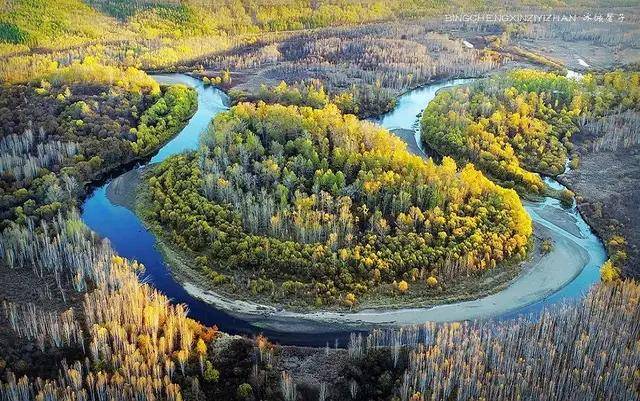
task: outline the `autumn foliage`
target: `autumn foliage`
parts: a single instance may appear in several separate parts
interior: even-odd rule
[[[148,178],[143,213],[162,236],[183,252],[194,255],[200,269],[215,283],[231,286],[246,285],[250,291],[280,298],[292,296],[319,304],[333,304],[349,293],[358,297],[395,281],[417,276],[435,276],[442,282],[495,267],[499,262],[524,256],[532,227],[516,193],[493,184],[471,165],[459,168],[452,159],[446,157],[441,165],[410,154],[403,142],[384,129],[340,113],[332,103],[321,109],[305,107],[242,103],[217,117],[203,141],[204,146],[200,153],[175,157],[158,166]],[[244,285],[232,278],[240,272],[247,277]]]
[[[469,86],[458,87],[442,92],[429,104],[422,117],[422,140],[431,148],[442,154],[450,155],[458,160],[469,160],[479,168],[504,185],[535,193],[542,193],[546,187],[538,173],[555,176],[564,172],[567,156],[573,148],[571,137],[579,131],[579,120],[586,117],[598,117],[615,112],[636,108],[640,97],[640,75],[636,72],[616,71],[597,76],[589,75],[578,81],[552,73],[524,69],[481,80]]]

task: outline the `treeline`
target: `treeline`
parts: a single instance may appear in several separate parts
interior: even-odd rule
[[[216,284],[245,287],[257,295],[285,300],[322,305],[352,305],[361,297],[383,288],[396,294],[441,291],[460,277],[494,268],[498,263],[524,257],[532,230],[531,222],[514,191],[496,186],[470,165],[458,168],[453,160],[445,157],[442,166],[409,154],[404,143],[382,128],[343,114],[333,104],[319,110],[306,107],[242,103],[217,117],[204,139],[204,149],[197,154],[177,156],[161,164],[149,175],[141,212],[160,236],[196,261],[197,267]]]
[[[69,211],[83,194],[85,185],[126,163],[148,155],[177,132],[196,109],[196,96],[194,91],[181,86],[168,87],[161,90],[157,83],[143,72],[132,68],[125,70],[103,66],[91,60],[56,70],[41,80],[27,85],[0,86],[0,210],[0,230],[14,223],[25,224],[30,218],[51,220],[57,213]]]
[[[555,74],[529,70],[519,70],[508,74],[479,81],[467,87],[460,87],[440,93],[428,106],[422,117],[422,139],[430,147],[442,154],[453,155],[456,159],[471,161],[507,186],[518,188],[535,193],[541,193],[546,187],[536,172],[557,176],[564,171],[568,153],[572,150],[571,136],[578,131],[580,118],[586,116],[595,118],[637,107],[639,96],[639,74],[617,71],[598,76],[588,75],[579,82]]]
[[[316,28],[339,25],[353,24],[393,17],[395,13],[409,5],[373,0],[319,2],[303,1],[287,1],[276,3],[261,1],[237,1],[233,0],[219,1],[196,0],[183,2],[163,1],[146,1],[132,2],[120,0],[92,0],[91,3],[98,8],[127,22],[130,28],[146,35],[189,36],[223,33],[229,35],[270,31],[284,31]]]
[[[377,116],[389,111],[395,107],[396,101],[395,96],[388,90],[381,87],[379,82],[373,85],[352,85],[349,89],[331,94],[326,91],[322,83],[318,80],[311,80],[308,84],[303,81],[289,85],[283,80],[276,86],[261,85],[257,93],[253,94],[246,94],[235,90],[230,93],[234,103],[250,101],[255,102],[262,101],[269,104],[275,104],[305,106],[315,108],[323,108],[331,103],[335,104],[343,114],[352,114],[362,118]]]
[[[353,25],[382,20],[401,20],[439,15],[463,8],[467,10],[482,10],[491,7],[504,7],[503,3],[495,1],[484,2],[421,0],[398,2],[383,0],[312,0],[296,1],[290,0],[275,2],[260,0],[243,1],[237,0],[188,0],[184,1],[166,0],[91,0],[84,2],[77,0],[62,0],[52,4],[43,0],[14,0],[0,11],[0,41],[9,43],[43,47],[75,44],[100,39],[106,32],[118,39],[129,39],[133,33],[148,38],[177,38],[210,35],[234,35],[252,33],[309,29],[345,25]],[[513,8],[523,7],[520,2],[509,4]],[[559,34],[565,31],[557,32],[560,28],[553,26],[553,33]],[[629,5],[620,1],[621,6]],[[588,6],[592,2],[584,1]]]
[[[349,370],[357,388],[356,400],[378,399],[411,401],[432,400],[476,400],[480,399],[511,400],[598,400],[602,399],[635,400],[639,398],[640,378],[636,373],[640,367],[640,353],[637,348],[640,335],[639,313],[640,285],[631,280],[596,286],[583,300],[575,304],[551,308],[533,320],[525,319],[497,323],[493,322],[429,324],[397,330],[377,331],[365,338],[353,335],[349,349],[354,365],[361,368]],[[392,386],[385,385],[395,377],[399,383]],[[379,372],[377,377],[371,377],[370,372]]]
[[[158,83],[144,72],[135,68],[130,67],[125,69],[103,65],[95,57],[86,57],[80,62],[75,62],[65,67],[59,67],[54,64],[55,69],[44,78],[54,86],[59,87],[65,85],[83,84],[88,85],[112,85],[133,93],[143,93],[152,95],[156,95],[160,94],[160,87]]]
[[[353,85],[373,90],[379,87],[396,95],[405,90],[438,78],[456,76],[475,76],[497,67],[503,61],[485,52],[466,48],[461,41],[452,39],[447,35],[436,33],[432,24],[402,23],[387,23],[361,27],[335,28],[289,35],[283,38],[275,36],[263,38],[257,42],[234,47],[229,50],[197,60],[194,65],[216,70],[229,69],[236,71],[264,69],[260,76],[268,82],[276,81],[273,86],[282,80],[291,85],[303,80],[309,82],[314,79],[320,79],[331,94],[350,90]],[[249,83],[235,87],[254,97],[258,86]]]
[[[81,267],[88,286],[77,290],[85,295],[82,303],[58,315],[30,304],[3,303],[3,309],[17,337],[33,341],[44,353],[53,349],[65,350],[70,355],[81,355],[81,360],[62,362],[57,379],[46,380],[25,376],[16,379],[15,372],[21,364],[2,361],[3,381],[0,385],[0,399],[8,401],[31,399],[66,400],[106,399],[131,400],[232,399],[244,401],[270,394],[278,394],[279,374],[270,365],[273,352],[272,346],[264,340],[258,343],[242,338],[232,338],[218,332],[216,327],[205,327],[187,317],[187,309],[182,305],[172,305],[166,297],[138,280],[142,267],[115,255],[107,243],[98,241],[94,238],[81,247],[75,247],[73,238],[62,238],[70,225],[88,231],[78,220],[61,221],[57,226],[50,228],[49,235],[62,239],[56,243],[65,248],[63,255],[71,264],[58,264],[64,284],[75,284],[75,275]],[[30,247],[24,254],[49,251],[36,249],[39,244],[21,244]],[[88,255],[94,255],[94,260],[74,267],[74,262],[86,259]],[[33,269],[40,269],[44,261],[36,257]],[[0,256],[7,258],[7,254],[0,251]]]
[[[444,3],[439,1],[425,0],[398,2],[383,0],[282,1],[278,2],[259,0],[244,1],[234,0],[215,1],[211,0],[190,0],[184,1],[162,0],[90,0],[86,3],[79,0],[62,0],[53,4],[42,0],[14,0],[0,11],[0,41],[9,43],[43,47],[75,44],[100,39],[103,34],[108,33],[115,39],[130,39],[132,34],[148,38],[176,38],[209,35],[233,35],[262,32],[299,30],[344,25],[351,25],[374,21],[435,15],[450,10],[465,2]],[[479,8],[479,3],[472,8]]]

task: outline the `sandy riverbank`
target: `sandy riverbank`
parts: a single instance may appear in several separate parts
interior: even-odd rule
[[[178,258],[171,258],[183,288],[192,296],[253,324],[260,327],[284,331],[310,333],[330,330],[341,331],[347,329],[366,329],[374,327],[418,324],[427,321],[454,321],[493,318],[514,311],[548,297],[572,281],[590,260],[589,252],[581,242],[580,229],[576,224],[576,219],[571,213],[548,203],[527,202],[528,207],[534,218],[534,235],[540,239],[551,239],[555,245],[547,255],[539,255],[522,264],[522,273],[509,283],[493,294],[482,296],[477,299],[432,306],[365,309],[353,312],[331,311],[298,312],[246,300],[235,299],[205,287],[190,270],[185,262],[180,263]],[[135,202],[135,194],[139,186],[142,169],[135,169],[115,179],[106,190],[111,202],[133,209]],[[403,139],[408,140],[413,136],[405,135]],[[163,249],[164,254],[169,250]]]
[[[404,297],[400,298],[391,297],[387,294],[377,294],[373,293],[360,299],[358,309],[371,308],[400,309],[404,307],[431,307],[437,305],[465,301],[479,298],[499,291],[507,287],[533,260],[541,257],[540,246],[540,241],[534,241],[534,247],[527,261],[506,263],[494,269],[473,276],[461,277],[454,283],[448,285],[447,290],[439,293],[431,293],[427,296]],[[203,290],[211,290],[221,299],[236,300],[237,296],[233,293],[228,293],[227,289],[214,286],[209,279],[198,270],[193,267],[193,263],[189,256],[178,252],[160,236],[155,233],[155,247],[162,256],[163,261],[170,267],[170,272],[176,282],[181,284],[188,283]],[[146,171],[146,167],[128,172],[113,180],[106,189],[107,197],[112,204],[124,207],[135,212],[136,204],[136,193],[139,189],[142,174]],[[284,304],[262,297],[252,296],[249,301],[257,305],[265,304],[277,310],[283,308],[298,312],[306,312],[315,310],[309,306]],[[346,310],[335,307],[326,310],[341,311]]]
[[[407,150],[414,154],[423,156],[427,156],[419,147],[417,143],[414,138],[415,132],[416,131],[408,129],[403,128],[391,129],[391,132],[407,143]]]
[[[552,238],[554,245],[553,250],[525,267],[523,273],[506,288],[496,293],[475,300],[446,304],[423,308],[404,308],[395,310],[375,309],[367,309],[352,313],[348,312],[321,311],[309,313],[299,313],[246,301],[230,299],[214,291],[205,290],[190,282],[182,283],[189,294],[228,312],[233,315],[258,325],[276,330],[285,328],[290,331],[311,332],[331,326],[338,330],[346,327],[362,329],[383,326],[394,326],[423,323],[427,321],[441,322],[492,318],[518,309],[545,298],[573,280],[589,260],[589,253],[559,229],[555,229],[536,224],[536,235],[546,238]]]

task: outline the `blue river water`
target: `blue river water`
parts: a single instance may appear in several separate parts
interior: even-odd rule
[[[173,277],[161,254],[155,247],[155,239],[133,212],[121,206],[112,204],[106,195],[107,182],[88,196],[82,208],[82,220],[101,237],[108,238],[112,246],[119,255],[138,261],[146,267],[143,280],[167,295],[173,302],[187,304],[191,317],[207,325],[216,325],[223,331],[233,334],[251,334],[263,333],[272,340],[283,344],[317,346],[337,343],[344,344],[350,332],[327,328],[327,332],[315,332],[311,334],[265,329],[252,325],[190,295]],[[160,162],[177,153],[197,149],[200,136],[214,116],[228,108],[228,98],[225,93],[210,86],[205,86],[198,80],[183,74],[153,75],[160,84],[184,84],[195,88],[198,93],[198,109],[185,128],[172,140],[162,147],[149,163]],[[567,211],[575,216],[582,234],[579,240],[584,241],[591,258],[590,262],[575,279],[554,294],[524,308],[516,310],[499,318],[504,318],[538,311],[545,305],[572,298],[587,291],[599,278],[598,268],[607,256],[601,243],[574,209]],[[390,129],[403,128],[417,130],[417,117],[421,111],[434,96],[437,90],[447,86],[462,84],[469,80],[454,80],[422,87],[401,96],[394,110],[378,119],[380,124]],[[540,218],[535,211],[546,204],[551,205],[557,201],[546,198],[544,202],[529,203],[525,206],[534,219]],[[553,180],[554,186],[561,185]]]

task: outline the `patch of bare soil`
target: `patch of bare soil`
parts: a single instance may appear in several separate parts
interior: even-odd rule
[[[577,194],[578,208],[587,221],[607,243],[613,235],[620,234],[626,238],[628,259],[624,265],[623,274],[637,278],[640,277],[640,257],[639,253],[640,237],[640,145],[625,148],[621,147],[615,150],[593,151],[588,140],[580,139],[581,135],[577,135],[573,138],[578,138],[577,149],[580,156],[580,165],[578,169],[570,171],[560,178]]]
[[[340,379],[339,375],[349,363],[349,358],[346,349],[296,347],[290,346],[282,346],[278,358],[278,368],[288,371],[297,382],[302,382],[308,385],[317,386],[321,383],[337,383]]]
[[[412,154],[421,155],[425,153],[419,147],[417,142],[414,137],[415,133],[414,130],[406,129],[398,128],[400,129],[395,129],[391,130],[394,134],[402,139],[406,142],[409,150]]]
[[[6,380],[5,374],[10,370],[20,376],[25,374],[33,377],[37,376],[45,378],[57,377],[60,362],[64,359],[71,360],[83,358],[78,350],[72,349],[56,349],[46,348],[44,352],[38,348],[36,342],[18,338],[12,328],[3,309],[0,313],[0,380]],[[62,301],[60,291],[56,286],[53,277],[39,277],[30,269],[12,269],[2,266],[0,270],[0,303],[9,302],[19,304],[33,303],[39,309],[56,313],[61,313],[75,305],[80,305],[82,301],[82,295],[69,288],[65,288],[66,303]]]
[[[524,40],[520,41],[521,47],[533,52],[540,54],[548,58],[560,61],[569,69],[582,71],[588,69],[612,69],[619,68],[628,64],[640,62],[640,49],[627,47],[614,47],[601,45],[584,40],[566,41],[555,39],[536,39],[532,40]]]

